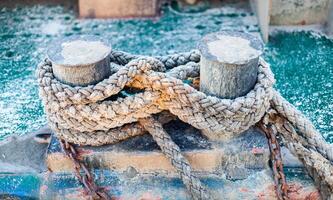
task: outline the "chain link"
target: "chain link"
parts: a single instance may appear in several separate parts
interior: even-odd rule
[[[93,176],[86,166],[78,157],[79,156],[77,151],[74,145],[66,141],[60,139],[60,143],[65,154],[71,159],[74,164],[74,168],[75,170],[74,172],[76,176],[82,185],[83,185],[86,192],[89,196],[89,199],[96,200],[111,200],[111,198],[103,188],[97,186],[94,180]],[[83,173],[81,175],[81,169]]]
[[[259,124],[259,126],[263,131],[268,139],[268,143],[270,151],[270,155],[272,164],[272,168],[273,172],[274,180],[276,191],[277,198],[280,200],[287,200],[289,199],[288,194],[288,187],[283,169],[283,165],[281,153],[280,145],[277,139],[277,131],[273,124],[269,123],[265,124],[261,121]]]

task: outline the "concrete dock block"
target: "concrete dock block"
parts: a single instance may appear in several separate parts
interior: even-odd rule
[[[200,131],[178,120],[174,120],[163,126],[166,130],[181,149],[185,156],[189,161],[195,172],[202,175],[217,174],[228,174],[232,176],[235,171],[233,167],[238,166],[238,171],[246,174],[243,178],[247,176],[249,171],[257,169],[268,169],[269,151],[265,136],[257,129],[250,129],[240,136],[226,142],[217,142],[211,141],[202,135]],[[177,173],[169,161],[162,152],[149,134],[142,135],[144,136],[135,137],[113,145],[106,145],[98,147],[80,146],[77,147],[81,159],[89,168],[110,170],[118,172],[124,172],[130,169],[134,170],[140,174],[158,174],[172,177],[177,176]],[[57,138],[53,137],[48,150],[46,161],[48,169],[53,172],[72,172],[74,168],[72,161],[67,157],[63,153]]]
[[[109,151],[111,152],[97,152],[86,154],[81,154],[84,158],[84,162],[90,167],[100,168],[114,170],[121,172],[124,172],[130,168],[134,168],[138,172],[142,174],[161,172],[176,173],[174,168],[164,154],[157,152],[142,152],[138,151],[129,153],[123,152]],[[197,171],[214,172],[221,162],[221,152],[214,150],[207,150],[205,151],[195,151],[185,152],[184,154],[191,164],[193,168]],[[47,156],[47,165],[49,169],[53,172],[69,172],[74,170],[74,166],[71,160],[62,153],[53,153]]]
[[[269,151],[265,135],[258,128],[252,128],[237,137],[227,141],[212,141],[203,136],[200,131],[178,120],[174,120],[164,125],[165,129],[180,148],[196,173],[202,176],[210,176],[213,174],[225,175],[230,180],[237,180],[245,178],[255,171],[265,169],[269,169]],[[178,177],[177,173],[170,163],[149,134],[145,134],[113,145],[106,145],[98,147],[82,146],[77,147],[80,159],[91,169],[111,170],[120,173],[126,172],[133,169],[137,174],[153,175],[158,174],[162,176]],[[46,164],[48,169],[52,172],[73,172],[74,168],[72,161],[64,154],[57,138],[53,137],[49,146],[46,158]],[[288,149],[282,147],[283,160],[285,167],[302,167],[300,161],[291,154]]]
[[[295,0],[272,0],[271,12],[270,16],[270,25],[299,25],[320,24],[324,24],[328,17],[329,8],[329,4],[330,0],[301,0],[303,1]]]

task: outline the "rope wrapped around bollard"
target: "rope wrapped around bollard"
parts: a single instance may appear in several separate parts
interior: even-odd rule
[[[203,186],[199,179],[195,177],[188,161],[182,155],[179,148],[163,129],[162,124],[153,118],[166,109],[181,120],[201,130],[211,132],[223,131],[229,133],[240,133],[259,122],[267,113],[270,108],[274,109],[296,129],[295,134],[305,139],[313,152],[325,162],[329,172],[321,184],[326,185],[326,191],[320,190],[322,197],[333,198],[333,174],[332,159],[333,150],[331,145],[327,144],[304,116],[281,97],[278,92],[273,89],[274,78],[269,66],[264,60],[260,59],[257,81],[254,88],[244,96],[233,99],[221,99],[213,96],[209,96],[195,89],[183,81],[198,76],[200,55],[197,50],[169,56],[155,57],[137,56],[117,51],[111,52],[112,75],[95,85],[83,86],[72,86],[62,83],[55,78],[52,69],[52,63],[47,60],[40,64],[37,71],[40,90],[40,95],[42,99],[50,126],[59,138],[71,143],[96,146],[115,143],[144,133],[148,131],[180,174],[181,178],[194,199],[215,199],[214,195]],[[140,91],[130,95],[121,95],[128,87]],[[308,164],[307,170],[322,171],[321,166]],[[303,160],[312,159],[312,154],[307,154]],[[294,142],[282,133],[282,136],[289,139],[285,140],[290,143]],[[299,148],[294,153],[300,157]]]

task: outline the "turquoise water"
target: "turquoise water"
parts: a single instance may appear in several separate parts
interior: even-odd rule
[[[110,40],[114,49],[122,50],[137,54],[159,55],[185,51],[195,48],[198,40],[205,34],[221,30],[237,30],[258,33],[258,28],[254,15],[245,8],[235,8],[211,9],[188,13],[180,12],[168,7],[164,7],[162,17],[158,19],[116,21],[118,20],[83,20],[77,19],[74,13],[66,10],[62,7],[53,7],[37,6],[13,9],[2,9],[0,19],[0,140],[12,134],[22,135],[37,129],[46,123],[41,103],[38,97],[37,85],[34,74],[37,63],[45,57],[45,50],[51,41],[72,35],[82,35],[93,34],[102,36]],[[272,36],[266,48],[265,57],[271,64],[277,79],[277,87],[285,97],[293,103],[309,117],[329,142],[333,142],[333,115],[331,111],[333,107],[333,88],[332,84],[333,70],[333,41],[324,37],[308,32],[297,32],[291,33],[281,32]]]
[[[333,40],[317,34],[309,32],[296,32],[292,33],[278,33],[272,37],[267,47],[265,56],[271,65],[277,81],[276,87],[282,94],[286,98],[303,112],[306,116],[310,118],[323,135],[328,142],[333,143],[333,55]]]

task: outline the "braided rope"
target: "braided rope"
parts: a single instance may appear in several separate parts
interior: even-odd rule
[[[202,186],[200,180],[193,175],[193,171],[189,163],[186,158],[182,155],[179,147],[173,142],[171,138],[164,130],[161,124],[155,120],[151,117],[147,118],[141,119],[139,121],[144,127],[152,136],[161,149],[168,159],[169,158],[171,163],[177,170],[183,182],[191,194],[193,199],[212,199],[206,188]]]
[[[167,120],[156,120],[151,117],[153,114],[162,115],[162,111],[167,110],[181,120],[207,133],[221,134],[228,133],[235,134],[243,132],[260,121],[270,107],[274,108],[295,126],[312,151],[319,152],[323,159],[328,159],[328,165],[332,168],[332,147],[325,142],[309,120],[298,111],[277,92],[273,88],[274,78],[268,64],[261,59],[258,68],[258,76],[256,85],[247,95],[233,99],[222,99],[201,93],[183,81],[199,76],[199,68],[200,54],[195,50],[190,52],[173,55],[157,57],[149,57],[132,55],[124,52],[115,51],[111,52],[111,70],[113,74],[108,78],[96,84],[83,87],[78,86],[74,87],[62,83],[55,78],[52,69],[52,63],[46,60],[38,66],[37,73],[41,97],[43,101],[49,124],[59,138],[75,144],[97,146],[105,144],[112,144],[142,134],[147,131],[152,135],[154,139],[179,173],[184,183],[194,199],[210,199],[210,196],[199,180],[195,177],[187,160],[182,155],[178,146],[174,143],[158,121],[162,122]],[[316,162],[306,162],[307,166],[320,174],[324,174]],[[131,95],[121,95],[126,88],[134,88],[142,92]],[[315,156],[296,152],[295,154],[305,160]],[[333,174],[325,174],[329,179],[333,178]],[[301,146],[298,151],[305,151]],[[288,146],[293,149],[296,144]]]
[[[309,143],[308,147],[316,150],[323,156],[333,163],[333,145],[326,143],[322,136],[315,128],[311,121],[309,120],[299,111],[291,104],[286,100],[275,90],[272,101],[272,105],[274,109],[275,109],[283,116],[295,126],[301,134],[302,137]]]
[[[129,62],[108,78],[95,85],[84,87],[72,87],[58,81],[53,75],[51,63],[47,61],[40,65],[38,72],[40,92],[51,128],[63,139],[67,139],[76,134],[77,141],[72,140],[75,144],[94,145],[100,145],[112,142],[111,140],[90,144],[88,137],[98,140],[96,132],[114,132],[110,129],[121,127],[126,124],[139,121],[138,119],[147,117],[167,109],[182,120],[199,129],[209,132],[240,133],[259,121],[269,107],[269,102],[272,97],[272,87],[274,79],[269,67],[262,60],[259,66],[258,80],[253,90],[245,96],[234,99],[221,99],[212,96],[208,96],[186,84],[178,78],[186,78],[191,77],[199,73],[198,63],[193,63],[196,57],[195,51],[189,54],[180,54],[180,59],[175,59],[176,56],[163,57],[162,61],[149,57],[140,57]],[[117,95],[126,86],[145,90],[144,91],[124,98],[120,97],[113,101],[106,100],[113,95]],[[173,69],[166,73],[166,66],[171,67],[180,63],[187,64]],[[129,61],[121,56],[118,60],[119,64]],[[177,60],[173,63],[169,60]]]

